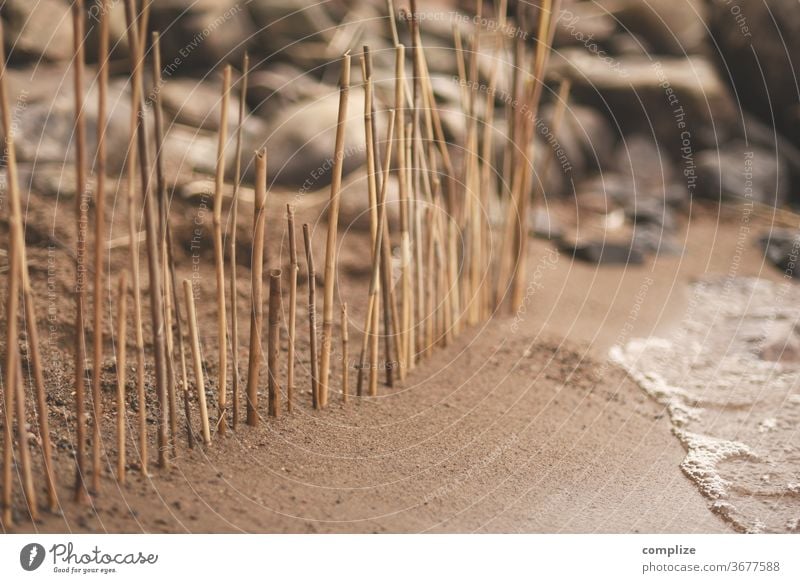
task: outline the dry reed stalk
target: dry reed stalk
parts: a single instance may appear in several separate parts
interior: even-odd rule
[[[367,342],[373,320],[378,317],[377,302],[379,287],[379,282],[381,251],[383,240],[383,233],[386,222],[386,194],[388,189],[389,173],[391,166],[391,158],[394,128],[397,116],[392,109],[387,138],[387,150],[384,162],[382,187],[378,204],[379,213],[378,222],[378,231],[373,246],[371,276],[365,329],[361,350],[362,357],[359,361],[363,362],[363,356],[367,349]],[[370,396],[377,396],[377,384],[370,383]],[[363,371],[359,370],[359,380],[361,380]],[[377,366],[377,362],[373,361],[370,366]]]
[[[183,284],[185,301],[187,308],[187,317],[191,342],[193,361],[195,372],[196,384],[204,445],[208,446],[211,442],[210,426],[205,391],[205,386],[202,357],[200,347],[199,336],[192,284],[190,280],[184,279]]]
[[[37,325],[38,320],[36,314],[32,288],[30,282],[23,231],[15,150],[10,111],[8,107],[5,79],[5,54],[2,22],[0,25],[0,89],[0,107],[2,107],[2,117],[8,178],[8,188],[9,208],[16,213],[18,220],[10,219],[10,234],[16,237],[16,245],[9,245],[9,250],[18,249],[20,254],[19,263],[24,300],[25,319],[30,363],[33,373],[36,397],[36,405],[48,497],[48,506],[51,512],[56,512],[58,508],[58,500],[56,478],[52,462],[52,446],[49,428],[49,410],[47,405]],[[11,227],[18,222],[18,228]],[[9,257],[9,268],[12,262]]]
[[[147,416],[144,372],[145,360],[141,292],[140,259],[139,244],[142,239],[146,240],[146,232],[139,233],[136,223],[136,182],[137,160],[137,139],[139,86],[132,82],[131,94],[130,135],[128,144],[127,175],[127,189],[128,241],[131,266],[133,297],[133,319],[135,334],[136,362],[136,391],[138,407],[138,450],[140,461],[140,468],[143,474],[147,474],[149,462],[146,417]],[[145,11],[140,16],[142,30],[146,29]],[[144,45],[144,37],[140,42]]]
[[[225,295],[225,280],[224,255],[222,229],[222,209],[225,168],[225,149],[227,138],[227,117],[231,75],[231,68],[228,64],[224,69],[222,97],[216,166],[213,217],[217,296],[218,338],[219,359],[218,396],[219,417],[218,422],[218,433],[223,436],[227,434],[227,321]]]
[[[349,352],[348,354],[349,340],[348,320],[347,311],[347,304],[343,303],[341,307],[341,321],[342,353],[342,401],[345,405],[348,401],[349,391]]]
[[[534,61],[533,82],[527,95],[528,112],[525,117],[522,136],[525,147],[523,153],[527,154],[531,149],[534,121],[537,115],[543,87],[543,77],[550,54],[555,27],[553,23],[561,0],[543,0],[538,32],[538,43]],[[520,308],[524,295],[528,236],[527,231],[529,198],[528,193],[532,170],[529,156],[525,156],[520,165],[519,180],[515,181],[516,190],[515,201],[517,206],[515,242],[513,251],[514,265],[511,282],[511,309],[516,310]]]
[[[267,191],[266,185],[267,175],[267,165],[266,150],[264,149],[256,153],[255,162],[256,172],[253,232],[253,246],[251,264],[251,293],[249,357],[247,385],[247,425],[255,426],[258,421],[258,385],[262,352],[261,333],[263,326],[263,279],[264,235],[265,228]]]
[[[83,0],[77,0],[73,5],[73,42],[75,67],[74,74],[76,141],[76,172],[77,178],[76,215],[77,237],[75,263],[75,289],[76,303],[75,332],[76,338],[75,349],[76,441],[76,467],[75,502],[82,502],[86,499],[87,489],[84,477],[86,438],[85,415],[85,364],[86,358],[85,331],[86,287],[84,280],[86,271],[85,260],[86,247],[84,230],[88,224],[87,210],[89,205],[84,203],[87,188],[86,167],[85,125],[84,119],[83,92],[84,56],[83,52],[84,32],[83,17]]]
[[[316,275],[314,267],[313,252],[308,224],[303,224],[303,233],[307,267],[309,300],[308,301],[309,331],[310,357],[310,366],[312,391],[312,405],[314,409],[319,409],[319,393],[317,347],[316,320]]]
[[[163,82],[161,72],[160,38],[158,32],[152,32],[153,82],[154,89],[152,93],[154,119],[156,183],[159,217],[159,247],[161,258],[163,284],[165,335],[167,375],[167,399],[169,410],[170,448],[174,457],[176,454],[177,430],[177,412],[174,363],[173,301],[170,260],[171,255],[168,243],[169,224],[166,185],[163,156],[163,148],[164,134],[162,105],[160,95]]]
[[[244,115],[246,110],[246,102],[249,68],[249,55],[245,52],[242,65],[238,123],[237,128],[234,176],[234,186],[232,199],[231,222],[231,232],[229,238],[229,248],[231,268],[230,290],[231,300],[232,372],[233,412],[232,426],[235,431],[238,427],[240,411],[239,340],[238,301],[237,285],[238,281],[237,272],[237,238],[238,216],[239,193],[241,185],[241,167]]]
[[[385,366],[386,386],[392,387],[394,383],[394,363],[399,361],[399,356],[395,334],[400,326],[399,315],[391,270],[392,260],[390,231],[387,218],[383,233],[381,267],[381,280],[380,289],[382,296],[381,303],[384,322]],[[374,97],[370,102],[370,119],[375,165],[376,169],[380,169],[380,150],[378,141],[377,118]],[[368,46],[364,46],[367,76],[372,79],[372,61]],[[376,318],[374,353],[377,359],[378,345],[379,323]],[[379,171],[376,175],[376,193],[381,187],[381,177]],[[378,370],[374,367],[375,374],[370,377],[372,384],[377,383]]]
[[[401,283],[400,287],[401,309],[401,326],[395,330],[398,356],[398,372],[401,380],[405,380],[408,349],[407,339],[411,325],[410,296],[411,296],[410,271],[411,254],[408,221],[408,190],[406,169],[405,126],[405,47],[398,43],[395,47],[395,86],[394,105],[398,124],[396,155],[397,159],[396,166],[398,181],[401,249]]]
[[[278,378],[278,357],[280,346],[280,327],[281,295],[281,269],[272,269],[269,274],[270,282],[269,305],[268,358],[268,413],[270,417],[280,417],[280,388]]]
[[[349,92],[350,76],[350,56],[348,52],[343,57],[343,63],[340,84],[340,95],[330,197],[330,204],[328,214],[328,228],[324,274],[323,320],[322,333],[322,351],[320,359],[319,382],[319,405],[322,409],[327,405],[333,321],[334,291],[336,272],[336,247],[338,231],[338,222],[342,173],[344,158],[344,144]]]
[[[374,247],[378,229],[378,224],[376,160],[377,149],[373,134],[374,127],[373,122],[373,111],[372,102],[374,97],[371,72],[368,55],[368,47],[365,46],[361,59],[362,72],[365,88],[365,110],[364,114],[365,128],[365,140],[367,152],[368,194],[369,199],[371,247]],[[379,344],[379,318],[370,318],[370,329],[366,332],[369,339],[370,383],[377,382],[377,366],[371,366],[377,363]],[[364,361],[359,369],[357,388],[357,395],[361,395],[363,380]],[[380,302],[378,297],[375,302]]]
[[[4,427],[3,486],[3,523],[5,528],[10,528],[13,524],[12,502],[13,498],[13,447],[14,399],[15,395],[14,386],[19,356],[17,348],[17,319],[14,315],[17,313],[19,296],[18,291],[18,280],[19,260],[16,253],[12,250],[9,256],[9,278],[7,302],[7,346],[4,390],[5,414]],[[16,230],[19,224],[18,220],[12,216],[10,220],[10,230]],[[13,232],[10,247],[15,247]]]
[[[425,337],[424,352],[427,357],[431,355],[434,344],[434,336],[437,301],[436,303],[435,274],[436,276],[435,263],[434,207],[431,206],[426,209],[426,213],[425,217],[427,238],[426,245],[426,258],[425,273],[427,286],[425,295],[426,301]]]
[[[116,364],[117,374],[117,400],[116,423],[117,449],[118,454],[117,461],[117,479],[120,484],[124,484],[126,479],[126,410],[125,393],[127,357],[126,353],[127,299],[127,286],[126,273],[124,270],[119,277],[118,298],[117,337],[117,360]]]
[[[287,234],[289,241],[290,266],[289,283],[289,311],[288,334],[287,397],[287,411],[291,414],[293,410],[294,392],[296,321],[297,281],[299,268],[298,264],[295,231],[294,212],[290,204],[287,204]]]
[[[23,491],[29,515],[33,523],[39,520],[39,515],[36,491],[33,479],[33,472],[27,426],[26,401],[21,362],[20,358],[18,353],[15,358],[17,372],[14,381],[13,389],[7,388],[16,392],[14,403],[16,409],[15,414],[17,422],[17,436],[20,466]],[[17,266],[19,271],[22,266]],[[18,260],[20,254],[17,252]]]
[[[105,139],[107,127],[108,59],[109,34],[108,11],[108,0],[102,0],[100,15],[100,37],[98,57],[98,89],[97,148],[95,219],[94,292],[94,324],[93,347],[92,386],[93,415],[94,419],[92,441],[92,490],[97,493],[100,487],[101,453],[101,433],[102,405],[101,378],[103,359],[103,296],[104,274],[103,256],[105,249],[105,198],[106,150]]]
[[[144,202],[145,227],[147,235],[146,244],[148,267],[151,317],[153,330],[153,341],[155,361],[156,387],[161,413],[158,431],[159,466],[163,468],[169,467],[166,428],[168,424],[167,389],[167,370],[164,334],[164,319],[161,274],[159,262],[156,216],[151,195],[149,165],[149,144],[146,131],[147,126],[144,122],[144,112],[142,71],[144,58],[141,45],[139,41],[133,0],[125,0],[126,18],[133,73],[133,82],[138,99],[134,108],[137,112],[137,131],[138,159]]]

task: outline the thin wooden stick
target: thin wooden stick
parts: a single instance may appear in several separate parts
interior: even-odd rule
[[[117,345],[117,403],[116,420],[117,450],[118,454],[117,461],[117,479],[120,484],[124,484],[126,479],[126,376],[127,358],[126,354],[127,298],[127,287],[126,272],[124,271],[120,274],[118,292]]]
[[[289,307],[288,340],[287,396],[287,412],[292,413],[293,407],[295,356],[297,281],[299,268],[298,263],[296,246],[294,212],[291,205],[287,203],[287,216],[290,262],[289,285]]]
[[[159,465],[163,468],[169,468],[167,431],[168,419],[167,390],[167,373],[162,286],[159,262],[156,216],[150,191],[149,154],[148,140],[144,120],[143,85],[142,76],[143,56],[138,36],[133,0],[125,0],[128,39],[131,50],[131,62],[133,70],[133,83],[137,88],[138,100],[134,107],[137,111],[137,137],[140,178],[144,195],[144,209],[148,266],[151,318],[153,331],[153,342],[155,361],[156,385],[161,415],[158,432]]]
[[[49,411],[46,401],[44,380],[42,369],[35,305],[29,277],[21,213],[21,206],[11,114],[8,105],[5,82],[6,76],[4,40],[2,23],[0,23],[0,87],[0,103],[4,135],[8,181],[8,190],[9,206],[14,216],[9,221],[10,235],[14,236],[16,242],[8,247],[13,254],[15,248],[19,253],[18,264],[24,296],[25,319],[29,350],[35,385],[37,414],[42,445],[43,460],[47,483],[49,509],[54,513],[58,508],[58,500],[56,478],[52,462],[52,446],[49,427]],[[9,256],[10,270],[14,263]],[[8,411],[13,413],[13,405]]]
[[[246,111],[246,101],[248,81],[249,57],[246,51],[243,57],[240,85],[239,116],[237,129],[233,197],[232,195],[231,232],[229,238],[231,273],[230,285],[231,303],[232,371],[233,413],[232,426],[234,430],[238,428],[240,413],[239,335],[237,278],[237,237],[239,193],[241,185],[241,167],[243,132],[244,118]]]
[[[231,68],[229,64],[224,68],[222,99],[218,140],[217,163],[215,181],[213,222],[217,293],[218,343],[219,350],[218,405],[219,410],[218,433],[223,436],[227,433],[227,320],[226,312],[224,256],[222,230],[222,208],[225,167],[225,147],[227,140],[227,121],[228,103],[230,88]]]
[[[164,308],[165,335],[167,375],[167,400],[169,411],[170,449],[174,457],[176,455],[177,427],[177,412],[174,361],[173,300],[170,261],[171,255],[168,244],[169,218],[163,155],[164,134],[161,95],[162,82],[161,68],[160,37],[158,32],[152,32],[153,73],[154,97],[153,101],[155,140],[155,153],[156,183],[159,218],[159,247],[162,265]]]
[[[405,131],[405,48],[402,44],[397,44],[395,48],[396,73],[395,88],[395,108],[399,130],[397,134],[397,172],[399,192],[399,200],[401,243],[401,324],[400,329],[396,330],[398,351],[399,373],[401,380],[405,379],[409,347],[408,341],[411,327],[411,276],[410,272],[411,258],[411,246],[409,234],[408,209],[408,194],[406,162]]]
[[[342,401],[345,405],[348,401],[349,391],[349,355],[348,351],[349,339],[349,322],[347,312],[347,304],[343,303],[341,307],[341,326],[342,348]]]
[[[278,355],[280,347],[280,327],[281,295],[281,269],[272,269],[269,274],[270,279],[269,312],[268,355],[268,413],[270,417],[280,417],[280,389],[278,377]]]
[[[94,320],[92,386],[93,418],[92,453],[92,489],[96,494],[100,489],[101,452],[101,432],[102,408],[101,377],[103,361],[103,293],[104,271],[103,257],[105,250],[105,188],[106,154],[105,137],[107,126],[108,58],[109,28],[108,21],[108,0],[103,0],[100,12],[100,36],[98,60],[99,65],[98,74],[97,165],[97,175],[95,211],[94,300]]]
[[[362,74],[365,90],[365,110],[364,114],[365,140],[367,153],[368,197],[370,220],[371,247],[374,247],[378,231],[378,196],[376,158],[377,149],[373,134],[374,127],[373,122],[372,106],[373,96],[372,79],[368,57],[368,47],[365,46],[361,59]],[[370,327],[365,333],[365,337],[368,341],[369,363],[377,362],[379,343],[379,319],[371,317],[368,320]],[[360,363],[357,386],[357,395],[361,397],[365,365],[364,359],[366,354],[362,351]],[[377,374],[376,367],[371,366],[369,369],[370,385]],[[379,302],[379,297],[374,301]]]
[[[15,403],[17,424],[17,436],[23,491],[30,517],[33,522],[38,521],[39,515],[36,492],[33,480],[31,455],[28,437],[26,407],[26,397],[24,387],[21,360],[18,355],[15,359],[17,370],[13,388],[7,388],[16,391]],[[16,252],[18,259],[20,254]]]
[[[391,272],[392,258],[388,219],[386,219],[388,224],[384,225],[381,262],[381,281],[380,290],[382,294],[381,302],[383,310],[384,323],[385,359],[384,366],[387,386],[393,387],[394,371],[393,360],[399,360],[395,345],[393,332],[399,328],[399,319]],[[372,126],[372,136],[376,170],[380,168],[380,151],[378,141],[377,118],[375,111],[374,99],[370,99],[370,105],[371,109],[370,122]],[[367,46],[364,47],[367,75],[372,78],[372,59]],[[377,317],[374,326],[375,337],[373,354],[376,361],[378,355],[379,323]],[[377,384],[378,370],[376,365],[371,371],[370,384]],[[376,185],[380,190],[381,180],[380,175],[376,171]]]
[[[210,426],[205,391],[205,386],[202,357],[200,348],[196,312],[194,300],[192,284],[190,280],[184,279],[183,284],[185,301],[187,308],[187,317],[191,342],[193,360],[200,413],[203,439],[205,445],[208,446],[211,442]]]
[[[316,322],[316,302],[315,298],[316,292],[316,275],[314,267],[313,252],[308,224],[303,224],[303,233],[306,256],[308,280],[308,292],[309,296],[308,305],[309,327],[310,361],[312,403],[313,409],[319,409],[319,395],[317,345]]]
[[[322,352],[320,360],[319,383],[319,405],[322,409],[327,405],[332,339],[334,292],[336,272],[336,250],[338,230],[338,221],[340,202],[340,195],[344,157],[344,144],[350,81],[350,56],[348,52],[343,57],[343,63],[340,84],[340,97],[330,195],[330,204],[328,212],[328,228],[324,274],[323,321],[322,334]]]
[[[379,289],[379,283],[381,248],[383,241],[383,232],[386,221],[386,197],[391,160],[391,155],[393,140],[394,127],[396,120],[396,113],[392,109],[387,139],[387,150],[384,162],[383,181],[379,203],[378,232],[374,243],[372,255],[372,273],[371,277],[367,313],[367,320],[364,330],[365,337],[370,334],[373,318],[378,318],[376,301]],[[370,396],[377,396],[377,384],[370,383]],[[366,337],[362,342],[362,355],[361,362],[363,362],[363,355],[366,350],[367,342]],[[363,366],[359,371],[359,379],[363,378]],[[370,366],[377,366],[377,362],[372,362]]]
[[[251,293],[249,357],[247,387],[247,425],[255,426],[258,421],[258,385],[262,352],[261,333],[263,325],[263,265],[267,191],[266,185],[267,175],[267,163],[266,150],[262,149],[256,155],[255,159],[256,175],[252,257],[251,262]]]
[[[128,235],[129,252],[131,267],[134,308],[133,312],[135,336],[136,360],[136,390],[138,409],[137,423],[138,427],[138,450],[141,472],[147,476],[149,463],[147,425],[147,411],[144,370],[145,366],[144,337],[143,333],[139,244],[142,239],[136,224],[137,210],[136,195],[137,148],[139,87],[136,83],[132,83],[131,94],[130,135],[128,145],[127,173]],[[140,17],[142,24],[141,30],[146,29],[145,18],[147,16],[144,12]],[[143,37],[140,44],[144,44]]]
[[[88,206],[87,195],[85,129],[83,99],[83,82],[84,62],[83,45],[84,39],[83,12],[83,0],[77,0],[73,5],[73,39],[75,60],[74,81],[76,124],[76,170],[77,180],[76,213],[77,229],[75,294],[76,298],[75,333],[75,352],[76,438],[77,442],[76,453],[76,466],[75,502],[82,502],[86,499],[87,487],[84,479],[86,438],[85,415],[85,362],[86,358],[85,327],[86,292],[85,271],[86,236],[84,230],[88,224],[87,210]]]
[[[523,132],[524,155],[528,153],[531,148],[535,117],[537,114],[543,86],[543,76],[549,57],[553,40],[555,15],[560,7],[560,0],[543,0],[539,26],[537,51],[534,61],[533,83],[527,99],[529,113],[526,117]],[[519,178],[516,184],[516,202],[517,206],[515,242],[513,257],[514,261],[511,284],[511,310],[518,310],[524,298],[528,235],[527,230],[529,199],[528,194],[532,165],[527,156],[523,156]]]

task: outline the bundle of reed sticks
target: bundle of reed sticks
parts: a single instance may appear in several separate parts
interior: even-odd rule
[[[379,94],[368,46],[360,55],[370,232],[369,276],[359,356],[354,367],[348,359],[352,310],[341,303],[338,330],[334,322],[339,222],[350,94],[352,90],[350,51],[340,60],[339,104],[324,250],[321,339],[318,335],[313,233],[308,223],[302,225],[307,277],[311,407],[323,410],[331,401],[334,333],[341,338],[341,404],[350,402],[350,369],[355,369],[357,398],[377,396],[383,370],[387,387],[406,379],[419,362],[451,342],[467,327],[488,319],[504,305],[518,310],[523,299],[532,180],[533,135],[559,0],[542,0],[530,69],[523,35],[507,35],[507,0],[496,6],[498,26],[488,31],[476,25],[465,47],[460,28],[453,30],[465,130],[464,144],[447,143],[433,87],[415,0],[403,17],[409,30],[400,32],[391,0],[388,5],[395,60],[393,85]],[[109,0],[102,0],[99,25],[97,150],[93,181],[90,185],[84,118],[84,1],[73,3],[76,168],[75,333],[74,501],[81,502],[100,491],[104,464],[114,468],[113,477],[124,485],[128,470],[128,293],[132,295],[136,461],[141,474],[150,472],[148,412],[156,416],[155,445],[159,468],[167,469],[179,456],[178,388],[182,396],[185,434],[189,449],[199,440],[206,447],[238,428],[242,406],[248,427],[262,423],[260,389],[267,385],[267,417],[292,412],[298,403],[296,382],[298,262],[294,206],[286,205],[289,269],[269,269],[268,299],[263,296],[264,265],[270,261],[267,247],[268,197],[266,148],[254,153],[255,179],[249,295],[250,320],[246,375],[241,377],[237,243],[249,59],[244,57],[238,82],[239,108],[229,232],[223,219],[229,100],[233,89],[231,65],[223,69],[213,208],[216,344],[216,383],[209,386],[197,305],[203,292],[191,279],[177,280],[182,268],[174,251],[163,148],[166,132],[159,94],[162,83],[159,34],[154,33],[146,53],[149,4],[125,0],[131,73],[131,112],[127,180],[129,268],[120,274],[116,297],[116,375],[113,407],[103,407],[106,262],[106,147],[109,46]],[[6,87],[6,57],[0,24],[0,103],[7,160],[9,228],[3,402],[2,520],[6,529],[14,523],[14,468],[18,466],[26,512],[33,521],[39,519],[38,495],[45,490],[48,511],[59,510],[59,488],[51,443],[44,363],[39,351],[36,306],[28,272],[14,144]],[[493,171],[493,131],[499,64],[509,49],[515,56],[511,73],[514,107],[505,109],[508,138],[502,172]],[[37,481],[26,429],[28,418],[23,363],[31,374],[44,480]],[[138,231],[134,216],[143,216],[148,285],[143,298]],[[387,203],[392,180],[398,186],[399,224],[393,234]],[[114,412],[115,446],[103,448],[105,409]],[[145,107],[145,53],[150,55],[154,89],[150,108]],[[86,335],[92,333],[90,413],[86,393]],[[481,49],[496,60],[487,81],[480,76]],[[506,222],[499,229],[488,220],[486,208],[499,205]],[[144,369],[149,360],[153,365],[155,402],[149,401]],[[152,351],[146,352],[142,309],[149,306]],[[561,84],[556,119],[562,118],[570,85]],[[282,333],[283,285],[288,287],[286,334]],[[23,329],[27,340],[27,362],[17,348]],[[280,364],[284,337],[287,355],[285,381]],[[86,259],[93,257],[93,281],[88,285]],[[464,153],[460,168],[450,158],[454,149]],[[85,236],[93,206],[94,239]],[[387,133],[381,141],[379,119],[387,119]],[[90,297],[94,308],[91,327],[86,316]],[[499,261],[488,252],[497,246],[503,250]],[[20,298],[24,305],[24,326],[19,323]],[[526,26],[523,12],[518,13],[516,26]],[[378,94],[392,95],[391,103],[381,103]],[[395,244],[401,265],[393,266]],[[483,23],[481,2],[475,23]],[[228,236],[228,269],[223,236]],[[216,393],[216,413],[208,409]],[[233,403],[228,403],[229,378]]]

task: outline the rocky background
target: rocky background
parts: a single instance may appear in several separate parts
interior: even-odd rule
[[[796,0],[563,0],[536,140],[541,142],[537,175],[547,180],[542,189],[549,201],[567,197],[642,227],[637,231],[636,252],[670,251],[669,233],[694,200],[785,206],[800,203],[800,86],[793,65],[800,56],[800,17]],[[298,0],[157,0],[151,4],[150,30],[160,30],[165,83],[161,95],[170,123],[165,149],[172,192],[189,197],[206,188],[215,160],[221,69],[226,62],[239,68],[245,50],[252,56],[244,151],[268,145],[272,186],[309,192],[327,185],[337,107],[338,58],[347,48],[357,54],[366,43],[374,54],[379,96],[391,102],[394,52],[387,6],[383,0],[330,0],[316,4]],[[72,36],[69,0],[4,0],[2,10],[7,48],[13,68],[10,72],[10,99],[15,100],[13,118],[23,175],[39,193],[66,194],[75,182],[71,177],[73,106],[71,78]],[[453,28],[458,26],[466,37],[474,28],[474,1],[439,0],[419,3],[423,40],[448,137],[460,144],[465,131],[453,47]],[[129,125],[128,68],[123,1],[111,0],[112,70],[109,170],[120,176],[125,163]],[[91,143],[96,129],[96,89],[92,75],[99,4],[87,1],[87,111]],[[364,160],[361,92],[353,90],[345,173],[361,169]],[[562,78],[573,82],[570,103],[563,125],[554,136],[550,129],[555,93]],[[516,23],[517,1],[509,2],[509,39],[520,34],[533,47],[536,34]],[[505,68],[500,73],[496,99],[499,113],[505,108],[511,78]],[[485,2],[483,30],[490,32],[497,27],[494,5]],[[487,57],[480,64],[486,79],[497,62]],[[550,218],[536,217],[536,229],[550,231]],[[527,22],[535,22],[536,6],[523,6]],[[231,119],[236,121],[237,99],[231,99]],[[404,22],[400,19],[401,41],[408,43]],[[405,0],[394,0],[398,13],[407,7]],[[507,131],[498,113],[497,134]],[[498,168],[502,168],[502,146],[497,147]],[[354,67],[354,86],[361,82],[358,67]],[[511,41],[505,59],[511,63]]]

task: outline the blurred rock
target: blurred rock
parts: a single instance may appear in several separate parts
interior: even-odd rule
[[[634,185],[640,189],[671,183],[675,177],[671,159],[653,137],[645,134],[634,134],[626,137],[618,144],[614,155],[617,170],[632,181]]]
[[[597,0],[598,10],[607,9],[610,13],[610,18],[616,18],[623,28],[643,37],[656,53],[680,56],[699,52],[704,46],[707,38],[706,25],[707,6],[700,0],[674,0],[651,2],[644,2],[640,0]]]
[[[561,250],[577,259],[590,263],[598,265],[609,265],[613,264],[632,265],[638,265],[643,263],[644,257],[640,251],[634,248],[629,244],[617,243],[613,243],[605,241],[589,241],[575,244],[564,242],[560,245]]]
[[[266,123],[271,133],[250,136],[246,141],[245,151],[255,151],[266,143],[268,154],[268,175],[271,182],[296,187],[304,192],[313,192],[330,184],[332,172],[339,103],[339,92],[335,90],[321,99],[305,101],[275,112]],[[345,135],[343,173],[346,174],[363,165],[366,159],[365,136],[363,118],[363,93],[359,91],[350,91],[348,115],[345,125]],[[379,112],[378,134],[384,140],[385,117]],[[251,165],[247,175],[251,181],[254,176],[254,170]]]
[[[758,355],[763,360],[773,362],[800,362],[800,338],[794,325],[787,323],[773,323],[770,330],[762,340]]]
[[[557,26],[553,44],[556,48],[573,45],[584,45],[588,43],[602,43],[610,38],[616,32],[617,24],[610,13],[597,4],[588,2],[569,3],[560,11],[556,22]]]
[[[798,15],[798,3],[794,0],[711,0],[710,29],[720,52],[720,72],[735,85],[737,96],[745,107],[758,114],[760,118],[770,125],[777,124],[781,132],[790,138],[796,145],[800,145],[800,110],[795,83],[797,64],[800,60],[800,19]]]
[[[238,67],[249,40],[255,31],[245,3],[235,0],[158,0],[151,3],[149,30],[161,31],[160,41],[163,67],[173,69],[185,77],[193,70],[198,70],[205,74],[226,61]]]
[[[790,184],[785,163],[772,151],[750,145],[737,139],[717,149],[701,151],[696,156],[697,187],[695,191],[696,195],[714,200],[751,200],[765,204],[777,206],[783,205],[788,196]]]
[[[670,256],[680,255],[682,251],[682,247],[676,243],[668,231],[657,225],[649,224],[635,226],[631,245],[633,249],[645,255]]]
[[[768,233],[759,239],[759,243],[763,250],[767,260],[790,277],[794,278],[798,278],[798,260],[800,257],[800,233],[795,231],[774,228]]]
[[[332,92],[334,88],[324,85],[312,75],[307,72],[286,63],[277,63],[267,69],[253,71],[250,75],[248,81],[248,102],[255,112],[268,116],[270,113],[294,103],[321,97]]]
[[[569,48],[553,55],[549,75],[556,78],[565,77],[572,80],[574,100],[590,105],[606,115],[625,135],[640,132],[652,134],[666,147],[670,157],[679,158],[682,136],[688,131],[694,148],[708,147],[726,139],[730,130],[735,129],[737,109],[726,87],[720,80],[712,64],[703,57],[653,59],[627,56],[618,58],[602,59],[581,49]]]
[[[216,81],[202,80],[190,78],[174,78],[165,80],[160,92],[160,96],[167,124],[174,122],[192,127],[210,131],[217,131],[219,127],[222,101],[222,83],[220,78]],[[229,132],[235,131],[238,122],[239,98],[234,88],[229,98],[228,109],[228,126]],[[237,79],[232,79],[232,85],[236,83]]]
[[[3,4],[2,19],[3,17],[5,50],[9,59],[12,63],[31,61],[37,61],[41,58],[47,61],[66,61],[72,57],[72,22],[70,4],[57,0],[6,0]]]

